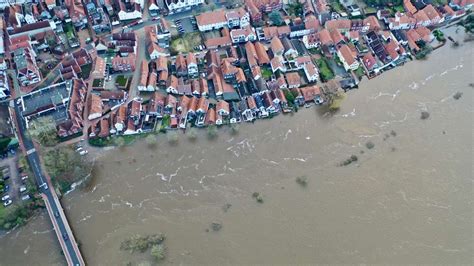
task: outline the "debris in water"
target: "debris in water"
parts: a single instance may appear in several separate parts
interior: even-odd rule
[[[426,111],[422,111],[421,114],[420,118],[423,120],[428,119],[430,117],[430,113]]]
[[[223,206],[223,211],[226,212],[229,210],[232,205],[233,204],[227,203]]]
[[[462,96],[464,94],[461,92],[456,92],[453,96],[453,97],[455,100],[459,100]]]
[[[355,155],[351,155],[351,157],[340,163],[340,166],[346,166],[354,162],[358,161],[358,157]]]
[[[308,182],[307,177],[305,176],[300,176],[296,178],[296,182],[303,187],[306,187]]]
[[[212,230],[216,232],[222,229],[222,224],[218,222],[212,222],[211,226]]]
[[[393,137],[397,136],[397,133],[393,130],[392,129],[390,133]]]
[[[261,193],[255,192],[252,194],[253,199],[254,197],[258,203],[263,203],[263,201],[264,201],[262,196],[259,194]]]

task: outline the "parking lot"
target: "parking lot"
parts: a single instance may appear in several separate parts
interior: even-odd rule
[[[0,185],[2,201],[2,205],[0,208],[8,207],[13,204],[24,202],[30,199],[32,195],[29,194],[29,189],[31,185],[29,181],[29,177],[25,174],[20,174],[17,165],[17,155],[0,161]]]
[[[187,33],[198,31],[198,30],[195,19],[194,17],[187,17],[183,18],[174,20],[175,25],[177,30],[180,35]]]

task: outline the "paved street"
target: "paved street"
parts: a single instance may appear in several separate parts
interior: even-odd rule
[[[13,101],[16,120],[18,137],[20,138],[24,148],[28,162],[33,173],[40,192],[42,193],[48,207],[48,211],[57,235],[64,252],[69,265],[85,265],[74,237],[68,223],[65,215],[54,190],[44,175],[41,166],[41,162],[33,142],[26,133],[27,131],[25,123],[21,116],[19,105],[14,101]]]

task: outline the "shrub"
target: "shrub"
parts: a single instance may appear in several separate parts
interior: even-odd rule
[[[208,135],[209,139],[213,139],[217,137],[217,127],[214,125],[210,125],[207,130]]]
[[[189,140],[194,141],[197,139],[197,132],[195,128],[192,128],[187,131],[187,137],[188,135]]]
[[[174,131],[170,131],[172,132],[168,132],[167,135],[168,142],[171,144],[177,144],[179,139],[179,138],[178,134]]]
[[[239,126],[236,124],[231,124],[231,134],[233,135],[237,135],[239,131]]]
[[[367,149],[372,149],[376,146],[375,145],[373,142],[369,141],[365,143],[365,145]]]
[[[162,261],[165,257],[165,249],[163,244],[158,244],[160,245],[153,245],[151,248],[151,255],[156,262]]]

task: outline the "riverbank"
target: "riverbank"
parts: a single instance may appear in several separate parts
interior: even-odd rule
[[[362,82],[359,90],[350,91],[339,112],[332,116],[313,108],[303,108],[295,116],[278,116],[271,120],[260,120],[257,125],[242,124],[237,135],[222,129],[216,138],[211,141],[201,129],[193,142],[180,133],[177,143],[171,145],[166,138],[157,138],[157,145],[152,149],[143,139],[121,149],[96,149],[89,154],[98,157],[90,190],[73,192],[62,200],[87,262],[93,265],[131,263],[135,265],[149,259],[148,255],[131,254],[120,251],[120,243],[135,234],[165,233],[167,237],[167,258],[164,263],[171,264],[340,263],[469,263],[473,249],[471,232],[472,218],[471,168],[472,150],[472,122],[472,96],[472,43],[461,44],[457,49],[446,46],[433,52],[427,61],[415,61],[385,73],[376,79]],[[59,249],[45,219],[40,218],[2,238],[0,255],[6,264],[27,264],[34,259],[39,264],[58,264]],[[342,167],[340,163],[353,154],[358,156],[358,161]],[[215,220],[223,226],[218,232],[205,232]],[[294,181],[299,176],[307,176],[307,186],[303,188]],[[259,204],[252,196],[256,191],[265,201]],[[420,119],[421,111],[428,111],[431,116],[425,120]],[[365,146],[369,140],[375,145],[370,150]],[[453,97],[459,91],[463,96],[456,101]],[[461,33],[452,37],[462,39]]]

